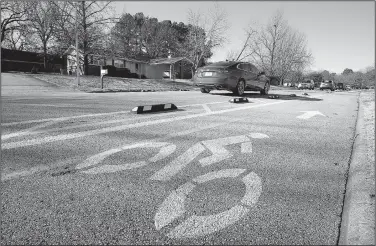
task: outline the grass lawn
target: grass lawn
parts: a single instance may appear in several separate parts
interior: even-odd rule
[[[101,89],[101,81],[99,76],[80,76],[80,84],[78,87],[77,83],[76,76],[69,75],[51,74],[28,74],[28,76],[35,78],[64,87],[73,88],[71,89],[94,93],[97,92],[121,92],[144,91],[168,91],[191,90],[199,90],[199,88],[193,86],[193,82],[189,80],[182,80],[178,79],[174,81],[167,79],[137,79],[129,78],[109,77],[105,76],[103,81],[103,89]]]
[[[104,76],[103,89],[101,89],[101,81],[99,76],[80,76],[80,84],[78,87],[77,83],[76,76],[55,74],[40,73],[38,74],[28,74],[26,75],[35,78],[64,87],[91,93],[112,92],[127,92],[150,91],[169,91],[192,90],[200,90],[198,87],[194,86],[192,80],[184,80],[178,79],[174,80],[166,79],[140,79],[128,78],[110,77]],[[270,89],[272,90],[296,90],[296,88],[290,87],[276,86],[272,85]]]

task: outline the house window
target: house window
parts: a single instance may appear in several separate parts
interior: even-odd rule
[[[135,68],[137,72],[139,68],[139,64],[137,63],[136,62],[135,67]]]

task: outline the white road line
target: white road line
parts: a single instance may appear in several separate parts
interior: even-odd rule
[[[215,104],[228,103],[228,101],[216,101],[218,102],[213,102],[201,104],[196,104],[184,105],[180,105],[182,106],[177,105],[178,108],[189,107],[197,106],[201,106],[205,104]]]
[[[52,121],[54,122],[49,122],[32,127],[18,132],[12,133],[5,135],[1,136],[1,139],[4,140],[10,139],[10,138],[22,136],[29,135],[33,133],[32,131],[40,128],[52,125],[56,123],[58,121]]]
[[[22,105],[35,106],[50,107],[83,107],[82,105],[68,104],[59,105],[49,104],[33,104],[21,103],[17,103],[17,105]]]
[[[264,103],[267,101],[263,100],[262,100],[254,98],[249,98],[247,99],[252,100]]]
[[[94,117],[111,115],[122,114],[126,114],[131,112],[128,110],[126,111],[119,111],[107,113],[90,114],[84,115],[74,116],[55,118],[49,118],[37,120],[32,120],[16,122],[5,123],[1,123],[2,126],[10,126],[23,124],[36,123],[50,121],[60,121],[74,119],[89,117]]]
[[[202,106],[206,112],[212,112],[212,110],[207,106],[209,105],[203,104]]]
[[[68,134],[64,134],[55,136],[51,136],[40,138],[22,141],[6,143],[1,144],[3,150],[23,147],[36,145],[58,141],[73,139],[83,137],[101,134],[111,132],[121,131],[129,129],[165,123],[172,122],[180,120],[192,119],[194,118],[221,114],[243,110],[248,109],[261,107],[278,104],[286,103],[288,101],[279,101],[271,103],[266,104],[252,105],[243,107],[235,108],[228,109],[197,114],[185,116],[181,116],[157,120],[138,123],[127,125],[122,126],[108,127],[100,129]]]
[[[10,138],[28,135],[28,136],[42,134],[64,130],[68,130],[82,128],[92,127],[102,125],[119,123],[123,123],[131,121],[134,121],[142,119],[147,119],[165,117],[165,115],[161,114],[157,114],[155,115],[151,115],[138,117],[127,119],[122,119],[105,121],[90,123],[77,125],[67,126],[63,128],[56,128],[48,129],[41,131],[31,131],[33,130],[47,126],[55,124],[59,122],[62,122],[64,120],[58,120],[50,122],[40,125],[21,131],[15,133],[11,133],[7,135],[2,136],[2,140],[6,140]]]
[[[265,134],[261,133],[251,133],[247,135],[250,136],[252,138],[256,139],[269,138],[269,136]]]
[[[74,119],[81,118],[90,117],[94,117],[110,115],[122,114],[126,113],[130,113],[128,109],[127,111],[118,111],[107,113],[90,114],[84,115],[75,116],[56,118],[49,118],[37,120],[22,121],[18,122],[1,123],[2,126],[10,126],[23,124],[36,123],[41,122],[50,121],[54,120],[59,121]],[[204,104],[192,104],[188,105],[176,106],[179,108],[189,107],[196,106],[201,106]],[[222,101],[218,102],[206,103],[207,104],[212,104],[227,103],[227,101]]]

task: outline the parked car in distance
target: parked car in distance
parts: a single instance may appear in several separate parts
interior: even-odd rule
[[[345,85],[345,90],[351,90],[351,88],[352,90],[351,85]]]
[[[336,86],[336,88],[340,90],[344,90],[344,84],[342,83],[337,83]]]
[[[263,95],[267,95],[270,88],[270,79],[265,74],[265,73],[252,64],[247,62],[229,61],[220,61],[197,69],[193,79],[195,85],[201,88],[201,93],[208,93],[212,90],[228,90],[239,96],[243,95],[246,90],[253,91],[259,91]]]
[[[335,89],[335,85],[333,81],[331,80],[326,80],[323,82],[321,82],[320,86],[320,90],[329,89],[332,91],[336,90]]]
[[[297,88],[300,90],[305,89],[314,90],[314,82],[311,80],[306,80],[305,82],[301,82],[299,83]]]

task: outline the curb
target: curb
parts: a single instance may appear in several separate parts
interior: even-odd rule
[[[138,114],[147,113],[164,111],[177,110],[177,106],[171,103],[167,103],[169,104],[160,104],[152,105],[138,106],[132,109],[131,112]]]
[[[375,176],[370,175],[374,170],[374,164],[367,159],[367,143],[364,137],[365,133],[364,126],[364,107],[361,100],[361,93],[359,96],[359,108],[355,134],[355,138],[347,179],[346,190],[342,215],[342,219],[340,227],[339,238],[338,245],[374,245],[375,243],[374,233],[375,223],[374,214],[375,210],[374,203],[375,190],[373,180]]]
[[[248,98],[233,98],[229,100],[229,102],[234,103],[248,103],[249,102]]]

